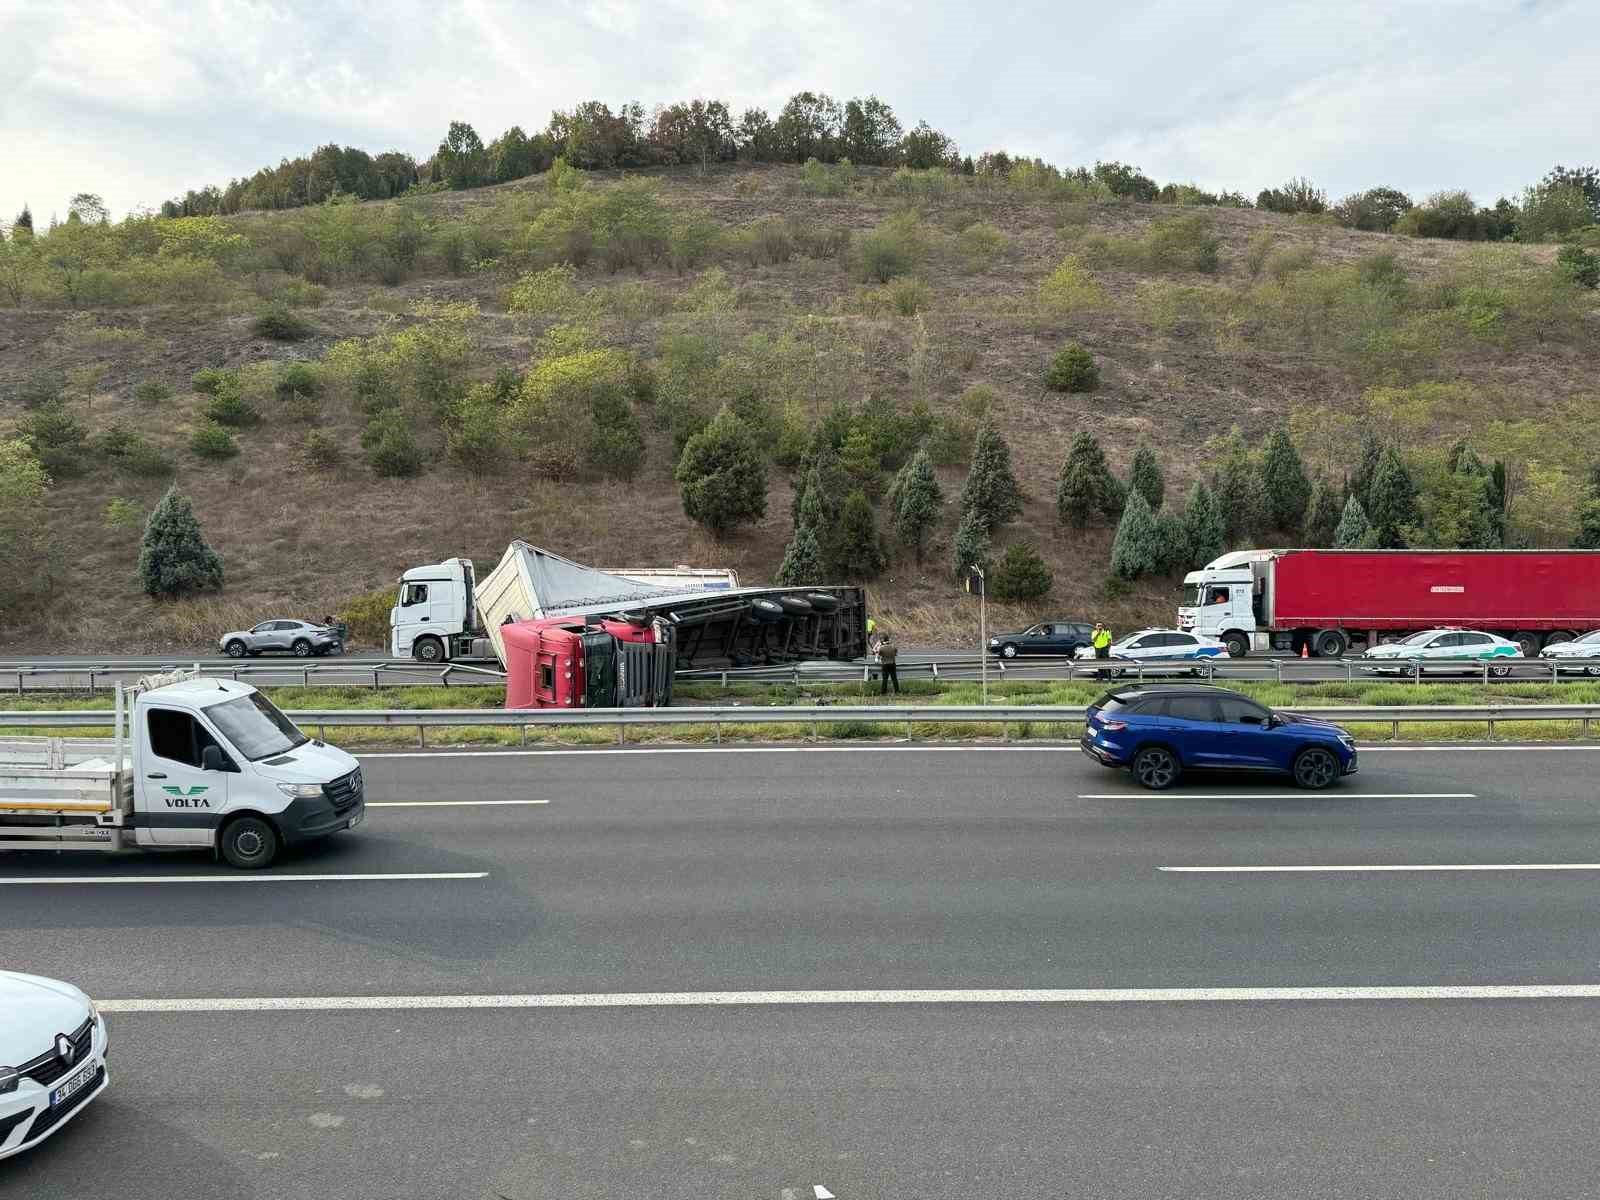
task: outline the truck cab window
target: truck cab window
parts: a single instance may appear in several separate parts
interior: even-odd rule
[[[402,606],[411,606],[427,602],[428,598],[428,588],[427,584],[413,583],[407,585],[402,600]]]
[[[1207,603],[1214,604],[1224,604],[1228,603],[1229,597],[1229,589],[1225,587],[1211,588],[1210,597]]]
[[[201,757],[205,747],[218,745],[214,737],[187,712],[153,708],[148,712],[148,727],[151,750],[154,756],[196,768],[201,767]]]
[[[554,676],[553,667],[548,664],[540,664],[540,684],[541,690],[548,694],[553,693],[554,687]]]

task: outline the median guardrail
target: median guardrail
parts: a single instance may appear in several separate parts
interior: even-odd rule
[[[375,661],[305,661],[298,658],[238,665],[175,661],[162,664],[108,661],[94,664],[53,664],[7,665],[0,668],[0,679],[15,680],[15,694],[24,694],[30,681],[35,683],[33,690],[108,690],[131,677],[183,669],[204,670],[207,675],[247,682],[259,679],[298,679],[301,686],[357,682],[375,689],[385,686],[450,686],[454,683],[501,683],[506,673],[498,668],[463,663],[427,664],[405,660]],[[42,687],[39,681],[86,678],[86,684],[59,684]]]
[[[328,727],[415,727],[419,746],[425,746],[428,728],[475,727],[521,728],[525,741],[529,728],[616,727],[618,743],[624,743],[628,728],[699,725],[710,725],[719,743],[724,725],[810,724],[815,738],[822,724],[905,725],[908,733],[917,723],[999,725],[1003,739],[1015,724],[1082,724],[1087,710],[1084,706],[996,705],[891,705],[717,706],[658,708],[517,710],[495,709],[394,709],[292,710],[287,714],[302,728],[315,729],[320,739]],[[1358,705],[1299,707],[1284,710],[1342,724],[1388,724],[1397,739],[1402,724],[1484,723],[1492,739],[1498,724],[1537,721],[1581,722],[1584,737],[1590,734],[1592,721],[1600,719],[1600,705],[1495,705],[1419,706]],[[0,711],[0,727],[45,729],[112,727],[113,709],[81,711]]]

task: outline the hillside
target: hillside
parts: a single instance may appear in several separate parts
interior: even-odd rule
[[[9,600],[1,637],[9,651],[103,651],[202,645],[217,632],[269,615],[339,613],[410,566],[461,553],[491,563],[518,536],[595,565],[728,564],[754,582],[773,578],[790,535],[793,449],[836,404],[892,403],[911,433],[937,436],[946,508],[921,566],[903,549],[872,584],[878,610],[913,640],[968,641],[977,623],[954,583],[950,554],[972,423],[985,406],[1010,445],[1026,505],[995,542],[1032,541],[1055,574],[1051,594],[1028,611],[1110,620],[1117,628],[1171,618],[1172,580],[1106,589],[1111,528],[1064,529],[1056,517],[1056,480],[1073,433],[1094,431],[1119,475],[1143,443],[1158,451],[1171,506],[1214,469],[1234,426],[1252,449],[1275,427],[1289,426],[1310,471],[1338,484],[1355,464],[1364,427],[1398,443],[1424,483],[1452,442],[1466,436],[1481,457],[1506,459],[1516,483],[1507,514],[1508,537],[1530,544],[1568,544],[1600,445],[1592,420],[1600,345],[1594,295],[1556,271],[1556,247],[1469,244],[1364,232],[1248,209],[1082,201],[1058,189],[1002,186],[942,173],[807,166],[533,178],[480,190],[302,210],[113,227],[74,264],[34,262],[0,306],[0,432],[64,409],[88,434],[80,447],[69,431],[44,502],[48,578]],[[700,423],[724,400],[769,425],[774,458],[765,518],[716,540],[682,513],[672,430]],[[531,407],[522,376],[536,360],[580,360],[623,351],[647,449],[632,479],[609,478],[583,465],[570,410]],[[222,593],[177,603],[147,600],[134,573],[143,516],[175,479],[227,567]],[[208,459],[192,450],[191,435],[211,397],[192,390],[202,368],[244,369],[235,386],[261,421],[236,428],[237,457]],[[369,415],[391,401],[404,411],[427,461],[416,477],[379,478],[362,455]],[[1095,356],[1100,383],[1086,395],[1046,391],[1042,375],[1052,356],[1075,339]],[[468,385],[495,380],[477,400],[502,406],[468,437],[458,404]],[[280,341],[255,331],[263,310],[304,320],[304,338]],[[115,429],[142,434],[160,453],[128,453]],[[325,459],[316,466],[306,447],[314,428]],[[1298,541],[1298,532],[1262,531],[1263,540]]]

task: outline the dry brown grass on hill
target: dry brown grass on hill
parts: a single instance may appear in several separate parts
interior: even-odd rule
[[[1042,615],[1108,619],[1119,629],[1169,618],[1176,598],[1170,581],[1151,582],[1118,601],[1104,600],[1110,530],[1062,531],[1054,515],[1055,478],[1073,432],[1093,428],[1120,473],[1143,441],[1159,449],[1172,503],[1209,467],[1198,447],[1236,424],[1254,439],[1295,411],[1360,412],[1364,390],[1387,377],[1468,382],[1500,413],[1533,417],[1596,392],[1596,318],[1555,316],[1535,331],[1508,317],[1493,337],[1406,326],[1417,348],[1393,350],[1338,305],[1339,269],[1388,253],[1420,289],[1484,264],[1495,249],[1369,234],[1252,211],[1127,204],[1074,205],[960,183],[946,195],[922,199],[922,312],[896,316],[846,252],[756,265],[728,250],[687,275],[663,265],[611,275],[594,263],[580,271],[579,290],[618,303],[626,286],[639,316],[595,316],[597,339],[652,359],[665,333],[687,326],[716,333],[727,350],[753,332],[776,338],[809,313],[846,332],[861,362],[847,382],[850,397],[924,398],[935,415],[953,413],[968,386],[988,385],[1025,494],[1024,512],[997,540],[1031,539],[1055,573],[1053,593],[1035,608],[993,612],[994,627]],[[211,306],[0,310],[0,391],[43,364],[83,373],[87,391],[69,403],[93,431],[121,421],[167,450],[228,575],[223,596],[173,605],[144,600],[133,577],[139,532],[105,527],[102,511],[118,495],[149,510],[166,484],[99,466],[50,490],[48,521],[62,567],[54,594],[5,614],[7,650],[128,650],[200,646],[222,629],[274,614],[317,615],[391,581],[406,567],[461,553],[490,562],[519,537],[601,566],[693,563],[734,567],[752,582],[773,577],[790,531],[791,480],[774,468],[766,519],[717,543],[683,516],[673,478],[672,442],[644,416],[649,451],[633,482],[543,480],[517,460],[481,480],[437,460],[417,479],[378,480],[362,461],[358,440],[365,418],[339,394],[321,400],[319,424],[344,451],[343,465],[319,470],[302,461],[306,423],[269,398],[261,425],[239,431],[240,456],[216,464],[190,453],[187,433],[201,399],[187,389],[194,370],[319,356],[337,341],[406,326],[415,300],[475,301],[473,378],[525,367],[554,316],[529,318],[504,311],[513,267],[451,274],[425,259],[411,278],[393,288],[358,279],[328,282],[326,302],[304,311],[315,332],[290,346],[253,335],[254,285],[270,290],[287,277],[241,278],[235,299]],[[728,232],[774,217],[816,236],[832,228],[859,238],[906,205],[885,173],[861,172],[856,192],[833,199],[805,194],[793,168],[735,169],[655,175],[662,199],[675,211],[703,210]],[[939,469],[948,505],[920,570],[902,555],[872,587],[878,609],[910,640],[966,645],[976,638],[976,612],[958,592],[947,568],[964,465]],[[1198,214],[1217,241],[1215,273],[1164,267],[1139,247],[1157,222]],[[541,180],[425,199],[436,223],[502,220],[514,204],[543,199]],[[1070,338],[1084,343],[1099,362],[1102,385],[1090,396],[1045,392],[1043,365]],[[1053,310],[1038,303],[1039,285],[1070,253],[1086,266],[1100,300]],[[715,320],[681,311],[682,296],[699,271],[715,264],[738,291],[735,310]],[[959,252],[955,235],[979,219],[1001,230],[1007,247],[977,262]],[[153,407],[132,399],[135,384],[160,378],[179,394]],[[1549,266],[1551,247],[1506,249],[1530,270]],[[237,217],[246,237],[296,215]],[[0,405],[0,432],[26,414]]]

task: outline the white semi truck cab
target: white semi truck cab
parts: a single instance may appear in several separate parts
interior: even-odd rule
[[[1203,568],[1186,574],[1177,619],[1178,629],[1227,641],[1231,656],[1239,657],[1253,650],[1269,649],[1269,632],[1262,627],[1256,605],[1260,594],[1260,576],[1269,559],[1260,551],[1241,551],[1224,555]]]
[[[308,737],[262,694],[248,684],[178,672],[144,679],[132,690],[118,688],[113,739],[16,738],[0,740],[0,850],[102,850],[209,848],[241,870],[270,866],[282,848],[356,827],[364,818],[365,792],[360,764],[348,753]]]

